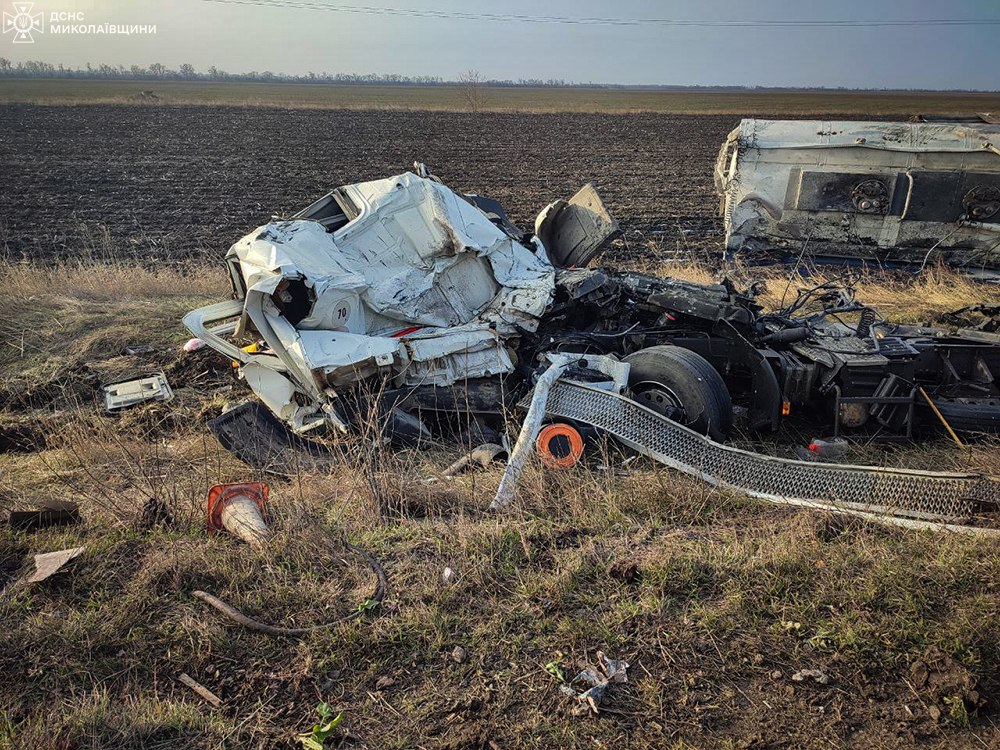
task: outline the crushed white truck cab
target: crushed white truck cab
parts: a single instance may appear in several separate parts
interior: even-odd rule
[[[242,377],[271,411],[299,433],[327,423],[344,430],[347,424],[337,407],[338,393],[376,375],[386,376],[396,387],[438,386],[513,372],[511,339],[534,330],[553,299],[555,270],[547,250],[536,236],[526,241],[490,200],[455,193],[416,164],[416,173],[340,187],[294,216],[259,227],[234,244],[226,255],[236,300],[195,310],[183,319],[193,333],[240,364]],[[552,237],[550,244],[589,260],[618,230],[589,186],[576,198],[551,204],[540,218],[538,232]],[[244,349],[231,342],[253,329],[264,344]]]

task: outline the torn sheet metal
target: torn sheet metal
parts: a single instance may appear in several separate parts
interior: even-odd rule
[[[508,463],[494,498],[489,507],[493,510],[506,510],[511,505],[525,462],[534,449],[538,435],[547,412],[547,400],[551,389],[564,374],[572,368],[589,370],[606,375],[607,381],[597,383],[595,387],[617,394],[623,392],[627,385],[630,366],[614,357],[599,355],[584,355],[559,353],[548,353],[547,358],[550,363],[549,367],[538,377],[528,403],[528,409],[517,440],[510,453]]]
[[[774,121],[746,119],[730,135],[719,154],[715,171],[716,187],[722,202],[728,251],[782,250],[805,251],[810,256],[842,256],[873,260],[923,263],[940,259],[950,264],[1000,270],[1000,125],[966,123],[903,123],[832,121]]]
[[[68,563],[85,552],[85,547],[78,547],[54,552],[34,555],[35,570],[23,579],[23,583],[27,584],[40,582],[46,580],[60,570]]]

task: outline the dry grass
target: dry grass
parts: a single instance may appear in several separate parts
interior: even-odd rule
[[[155,270],[87,264],[75,267],[6,266],[0,272],[9,284],[2,339],[9,350],[0,373],[0,428],[19,423],[35,440],[28,450],[1,454],[4,504],[23,508],[50,497],[78,499],[85,524],[29,534],[0,529],[0,584],[17,575],[31,554],[83,544],[88,549],[70,570],[32,588],[0,594],[0,749],[293,747],[292,735],[311,726],[320,699],[345,712],[345,745],[359,747],[697,747],[991,747],[1000,743],[992,702],[1000,693],[1000,557],[991,542],[906,532],[754,502],[652,466],[553,473],[529,465],[510,515],[486,512],[500,469],[445,482],[437,474],[454,456],[454,449],[390,453],[362,443],[334,470],[272,481],[275,539],[260,551],[202,531],[204,494],[214,482],[260,478],[219,448],[203,426],[204,419],[245,392],[209,351],[182,358],[180,313],[225,295],[224,271],[212,265]],[[295,641],[273,639],[230,626],[190,595],[196,589],[210,590],[262,620],[299,627],[343,616],[370,595],[374,577],[341,546],[343,535],[377,554],[391,577],[385,605],[356,622]],[[92,404],[95,379],[140,366],[166,368],[177,391],[176,401],[109,418]],[[546,666],[555,662],[568,677],[595,658],[597,649],[631,662],[628,684],[613,687],[603,717],[575,717]],[[922,313],[952,307],[982,289],[936,271],[916,281]],[[914,684],[908,666],[935,645],[967,669],[956,683],[934,690]],[[943,445],[885,452],[886,462],[932,465],[995,461],[995,448],[969,456]],[[166,500],[176,520],[171,528],[140,530],[136,512],[150,495]],[[903,304],[908,287],[867,280],[864,297]],[[213,710],[176,680],[185,671],[225,699]],[[123,340],[152,344],[157,350],[143,361],[118,354]],[[822,669],[832,680],[827,687],[790,680],[800,668]],[[976,711],[962,676],[975,675],[990,704]],[[768,278],[769,301],[786,281]],[[469,654],[460,664],[449,656],[457,645]],[[446,565],[457,573],[454,583],[441,582]],[[684,274],[704,281],[704,269],[685,269]]]

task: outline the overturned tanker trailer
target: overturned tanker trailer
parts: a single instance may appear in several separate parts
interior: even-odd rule
[[[1000,273],[1000,124],[985,122],[937,122],[776,121],[745,119],[721,147],[715,170],[715,181],[725,225],[727,251],[746,254],[761,251],[826,260],[863,261],[882,265],[944,263],[974,272]]]
[[[874,437],[907,437],[940,427],[943,418],[959,431],[1000,432],[1000,336],[984,328],[972,331],[894,325],[855,298],[852,288],[827,283],[801,293],[785,309],[765,313],[751,290],[738,291],[730,281],[704,285],[639,273],[586,267],[619,230],[592,185],[542,210],[531,233],[515,227],[495,200],[453,192],[418,164],[412,173],[338,188],[294,216],[259,227],[232,246],[225,258],[235,298],[190,312],[183,321],[194,334],[238,365],[239,373],[268,411],[252,403],[214,419],[213,428],[222,443],[253,464],[264,460],[246,445],[316,450],[323,436],[375,427],[392,443],[410,443],[435,438],[498,442],[512,413],[562,420],[586,432],[606,434],[658,460],[720,484],[741,487],[725,466],[743,465],[727,459],[726,441],[737,419],[750,431],[775,430],[786,415],[803,413],[833,433],[859,433]],[[777,467],[785,485],[774,497],[825,502],[852,482],[840,476],[818,480],[815,465],[767,458],[765,475]],[[995,483],[974,475],[917,474],[936,499],[960,493],[965,511],[918,508],[912,512],[950,520],[966,515],[975,504],[994,500]],[[851,504],[899,502],[898,471],[856,468],[864,482],[854,482]],[[531,397],[537,381],[553,392],[550,407]],[[768,498],[764,478],[746,491]],[[868,471],[894,474],[872,485]]]

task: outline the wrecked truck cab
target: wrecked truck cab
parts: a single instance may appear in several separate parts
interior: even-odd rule
[[[941,261],[961,268],[1000,271],[1000,129],[997,123],[947,122],[771,121],[745,118],[721,147],[715,169],[715,183],[724,219],[727,252],[772,252],[821,259],[913,264]]]
[[[378,375],[397,387],[452,384],[458,380],[508,374],[515,368],[510,340],[536,329],[553,296],[555,270],[539,240],[518,241],[472,202],[429,177],[406,172],[396,177],[341,187],[291,218],[261,226],[234,244],[226,256],[237,300],[192,311],[184,319],[185,325],[209,345],[239,363],[241,376],[272,412],[299,433],[328,423],[343,431],[348,421],[338,399],[342,392]],[[252,352],[234,345],[233,340],[252,333],[262,344]]]

